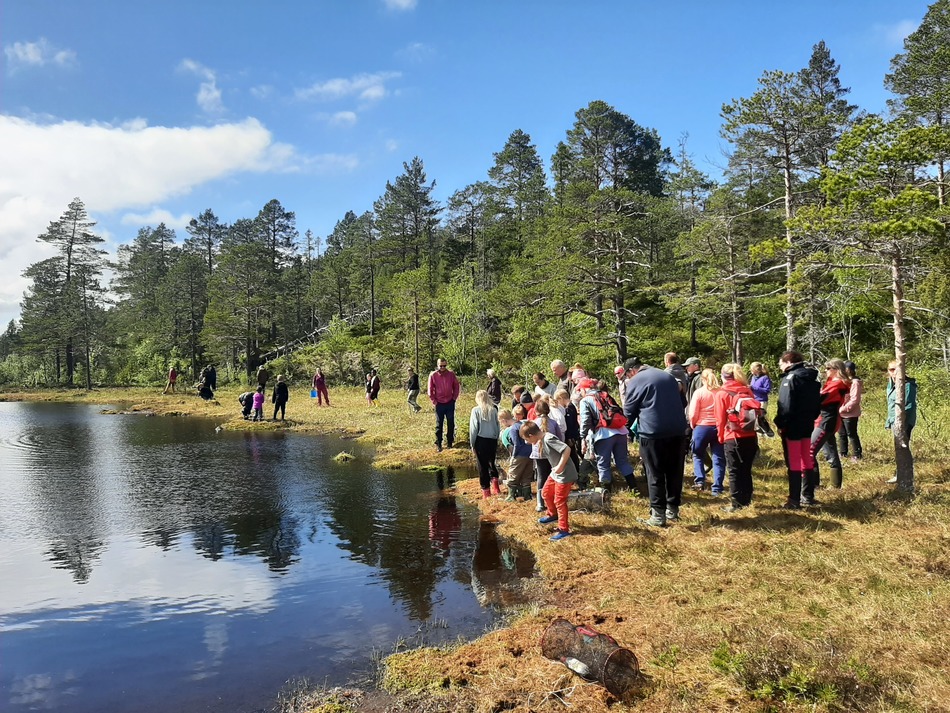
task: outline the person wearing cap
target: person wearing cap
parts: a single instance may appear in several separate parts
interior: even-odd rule
[[[861,405],[863,394],[863,384],[856,372],[856,364],[852,361],[844,361],[845,375],[850,378],[850,388],[848,394],[839,408],[839,415],[841,419],[841,427],[838,432],[838,448],[841,457],[848,457],[850,444],[851,462],[856,463],[863,457],[863,450],[858,431],[858,421],[862,412]]]
[[[284,420],[287,401],[289,400],[289,391],[283,375],[278,375],[275,384],[272,395],[272,402],[274,405],[274,411],[272,420],[277,420],[277,414],[280,410],[280,420]]]
[[[611,458],[629,487],[634,488],[633,468],[629,460],[627,441],[628,433],[626,428],[600,427],[601,403],[607,400],[599,395],[601,391],[607,392],[606,384],[585,378],[578,382],[575,393],[580,393],[579,430],[582,452],[589,458],[588,452],[593,449],[600,485],[608,488],[612,482]]]
[[[702,368],[702,364],[700,359],[696,357],[688,357],[684,363],[684,368],[688,378],[688,384],[686,392],[687,405],[691,402],[694,393],[702,384],[701,376]]]
[[[670,374],[645,364],[637,357],[631,357],[624,362],[627,383],[623,407],[629,423],[637,419],[640,444],[640,456],[646,470],[651,511],[650,518],[641,521],[650,526],[664,526],[668,520],[678,520],[682,494],[684,467],[684,443],[687,424],[679,382]]]

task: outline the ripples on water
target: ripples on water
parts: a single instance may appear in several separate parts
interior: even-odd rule
[[[388,473],[365,467],[370,455],[349,441],[344,447],[360,456],[354,464],[335,464],[330,458],[344,446],[337,442],[294,434],[215,431],[215,423],[201,419],[103,415],[89,406],[0,402],[0,581],[0,632],[3,638],[3,664],[0,668],[0,710],[17,712],[38,709],[83,713],[87,711],[249,711],[269,707],[284,681],[297,675],[342,684],[370,668],[372,654],[438,620],[449,627],[430,627],[430,641],[478,633],[493,620],[492,610],[479,606],[506,603],[512,597],[498,594],[513,575],[530,576],[530,567],[479,528],[477,512],[456,498],[444,474]]]

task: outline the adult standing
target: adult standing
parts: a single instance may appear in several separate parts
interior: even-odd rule
[[[378,407],[378,397],[381,386],[381,382],[378,373],[377,369],[373,368],[367,375],[366,388],[366,396],[369,406]]]
[[[256,375],[257,383],[258,385],[266,390],[267,383],[270,378],[270,373],[263,363],[259,368]]]
[[[618,396],[619,402],[623,403],[625,392],[626,381],[625,376],[625,371],[622,365],[617,365],[614,370],[614,375],[617,380]]]
[[[684,367],[688,380],[688,385],[686,391],[686,399],[688,405],[691,401],[694,393],[702,384],[702,364],[700,359],[696,357],[688,357],[684,363]]]
[[[214,365],[208,365],[208,384],[212,391],[217,390],[217,377],[216,370]]]
[[[586,455],[592,448],[601,486],[609,488],[612,481],[611,457],[628,486],[633,489],[634,485],[633,468],[629,461],[626,426],[612,427],[607,423],[609,416],[606,412],[610,405],[606,385],[586,377],[577,384],[576,388],[580,393],[579,430],[582,452]]]
[[[755,428],[745,430],[738,426],[735,420],[741,413],[740,401],[747,400],[747,406],[754,408],[760,407],[748,385],[747,377],[739,364],[729,362],[721,368],[722,388],[716,393],[715,404],[716,425],[719,441],[723,446],[728,473],[731,504],[723,508],[728,513],[736,512],[750,505],[753,492],[752,466],[759,447]]]
[[[162,394],[175,393],[176,384],[178,375],[177,365],[174,365],[169,369],[166,386]]]
[[[751,363],[750,368],[752,375],[749,385],[754,397],[761,405],[762,411],[762,415],[759,420],[758,431],[770,438],[774,437],[774,432],[768,422],[766,411],[768,402],[772,389],[772,382],[767,369],[762,363],[757,361]]]
[[[436,418],[435,444],[438,451],[442,452],[443,426],[447,433],[446,445],[450,448],[454,446],[455,432],[455,407],[460,391],[460,384],[454,372],[448,369],[447,361],[441,357],[437,362],[437,369],[429,374],[427,386],[427,393],[431,402],[435,408]]]
[[[910,445],[911,434],[915,426],[917,418],[917,403],[918,387],[915,379],[905,374],[904,415],[904,437],[908,450]],[[896,404],[897,400],[896,383],[897,361],[891,361],[888,365],[888,380],[886,388],[887,416],[885,423],[885,429],[890,430],[896,425]],[[897,483],[897,475],[886,481],[890,483]]]
[[[664,355],[665,371],[672,376],[677,381],[680,390],[682,405],[684,409],[688,404],[686,395],[690,380],[685,369],[680,363],[679,356],[673,352],[669,352]]]
[[[694,489],[701,492],[706,486],[706,474],[707,448],[711,453],[711,460],[713,479],[711,491],[716,498],[722,494],[726,467],[726,460],[723,443],[719,429],[716,411],[716,402],[721,385],[713,369],[705,369],[701,374],[701,387],[695,391],[688,406],[687,415],[691,429],[690,442],[694,471]]]
[[[411,412],[416,413],[422,410],[416,401],[420,391],[419,379],[418,375],[412,367],[408,367],[408,377],[405,386],[407,393],[407,403]]]
[[[486,389],[489,397],[496,407],[500,404],[502,396],[502,385],[500,379],[498,378],[494,369],[490,368],[486,370],[486,374],[489,378],[489,383]]]
[[[558,359],[551,362],[550,366],[551,370],[555,377],[557,390],[563,390],[567,391],[569,395],[573,392],[574,383],[571,378],[571,374],[565,362]]]
[[[555,384],[548,381],[544,375],[540,372],[533,373],[533,380],[535,384],[534,393],[538,395],[545,394],[552,397],[557,388]]]
[[[312,380],[312,388],[317,392],[318,406],[322,406],[325,400],[326,406],[330,407],[330,402],[328,394],[328,389],[326,384],[326,380],[321,368],[318,366]]]
[[[779,366],[782,376],[779,384],[777,413],[774,421],[780,432],[788,475],[789,495],[783,508],[795,510],[816,504],[814,493],[817,482],[814,459],[812,454],[811,439],[814,423],[820,412],[821,389],[817,370],[804,364],[804,356],[796,351],[787,351],[780,357]]]
[[[842,465],[836,442],[836,434],[840,427],[840,406],[850,391],[850,383],[845,373],[844,363],[840,358],[827,361],[824,367],[826,377],[820,392],[821,398],[820,413],[815,422],[815,427],[812,434],[812,451],[815,462],[816,482],[821,483],[817,458],[819,451],[823,454],[829,466],[831,487],[840,489],[843,480]]]
[[[280,412],[280,420],[284,420],[287,401],[289,400],[289,390],[283,375],[278,375],[276,381],[272,395],[272,402],[274,406],[273,416],[272,420],[277,420],[277,413]]]
[[[863,456],[863,450],[858,431],[858,422],[862,412],[861,404],[863,396],[863,383],[856,373],[857,365],[852,361],[844,361],[845,374],[850,380],[850,389],[839,409],[839,414],[841,418],[841,427],[838,432],[838,446],[840,456],[845,457],[849,456],[849,446],[850,444],[851,462],[856,464]]]
[[[471,449],[476,459],[480,484],[485,499],[489,498],[491,494],[500,494],[497,466],[495,461],[498,439],[500,431],[497,408],[486,390],[478,390],[475,395],[476,406],[471,411],[469,426],[469,436]]]
[[[684,395],[679,382],[670,374],[645,364],[637,357],[631,357],[623,363],[628,381],[624,411],[629,423],[637,419],[640,444],[640,454],[647,476],[651,513],[644,523],[651,526],[664,526],[668,520],[678,520],[682,495],[684,442],[687,423],[682,401]]]

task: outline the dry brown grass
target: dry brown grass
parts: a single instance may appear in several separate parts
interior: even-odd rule
[[[638,524],[635,518],[648,514],[645,499],[629,492],[616,496],[610,514],[571,514],[576,536],[555,544],[548,541],[549,530],[538,525],[532,504],[481,500],[476,480],[462,481],[458,489],[482,507],[484,517],[499,521],[500,534],[519,540],[535,552],[544,583],[536,602],[507,626],[469,643],[443,649],[424,648],[396,654],[385,660],[383,685],[398,696],[390,709],[425,711],[556,711],[566,707],[580,711],[949,711],[950,705],[950,464],[946,452],[950,404],[931,404],[930,419],[914,432],[919,492],[912,500],[899,496],[884,482],[892,473],[891,444],[882,428],[881,404],[871,403],[862,425],[866,456],[860,465],[845,464],[845,488],[818,491],[824,507],[814,512],[787,512],[778,508],[786,495],[779,443],[766,439],[755,475],[755,506],[740,514],[727,515],[709,495],[685,495],[681,522],[658,531]],[[409,415],[399,394],[384,394],[380,409],[369,409],[358,390],[333,391],[334,407],[321,409],[302,392],[292,392],[288,429],[353,436],[375,444],[380,465],[471,463],[468,447],[437,454],[432,444],[432,413]],[[643,673],[642,686],[632,701],[617,702],[601,687],[581,681],[560,664],[542,658],[538,642],[547,623],[559,616],[603,630],[637,653]],[[221,418],[227,428],[272,428],[274,423],[250,424],[241,419],[235,391],[221,390],[217,403],[127,390],[104,390],[85,397],[81,392],[57,392],[55,398],[109,403],[128,402],[163,413],[191,413]],[[459,407],[460,434],[463,438],[469,407]]]

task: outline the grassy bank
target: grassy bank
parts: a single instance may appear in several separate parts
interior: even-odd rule
[[[755,471],[755,506],[739,514],[722,513],[723,502],[704,494],[685,494],[681,522],[657,531],[636,523],[648,510],[639,493],[618,494],[611,514],[572,514],[575,537],[551,544],[531,504],[481,500],[475,480],[457,486],[483,509],[483,515],[500,521],[500,533],[523,542],[535,552],[544,581],[543,595],[508,626],[472,642],[441,649],[422,648],[386,658],[382,679],[398,710],[518,711],[570,709],[584,711],[948,711],[950,707],[950,464],[947,454],[950,401],[928,395],[914,439],[919,491],[911,500],[899,497],[885,481],[892,473],[892,444],[883,428],[883,395],[869,390],[862,427],[866,458],[860,464],[845,463],[843,490],[819,490],[823,506],[815,512],[781,511],[786,486],[779,442],[766,439]],[[355,436],[376,446],[379,464],[471,462],[467,447],[438,454],[432,445],[432,410],[411,417],[398,394],[385,394],[380,409],[369,409],[358,390],[334,390],[334,407],[319,409],[306,392],[292,392],[286,424],[244,422],[234,392],[222,389],[216,402],[136,390],[31,393],[25,397],[129,404],[130,409],[212,416],[226,428],[280,428]],[[558,615],[606,631],[637,654],[644,675],[633,701],[617,702],[599,686],[584,683],[560,664],[542,658],[538,643],[545,626]],[[459,407],[461,436],[470,407]]]

